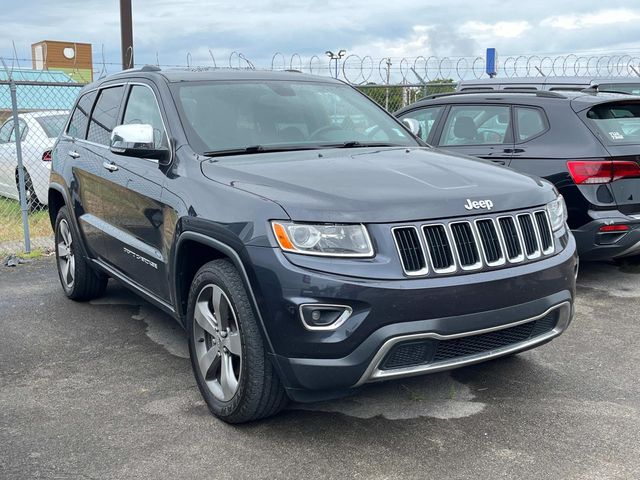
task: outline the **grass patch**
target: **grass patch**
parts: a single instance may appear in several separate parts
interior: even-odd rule
[[[0,242],[20,241],[24,241],[24,235],[20,205],[17,201],[0,197]],[[45,209],[29,214],[30,236],[33,238],[50,236],[53,234],[49,219],[48,211]]]
[[[32,249],[33,250],[29,253],[21,253],[17,255],[19,258],[24,259],[30,259],[28,260],[37,259],[42,257],[46,254],[45,253],[44,249],[40,248]]]

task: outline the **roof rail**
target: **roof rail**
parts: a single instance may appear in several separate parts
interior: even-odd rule
[[[478,89],[466,89],[462,91],[434,94],[423,97],[422,100],[427,99],[432,99],[449,96],[472,94],[528,94],[546,98],[560,98],[564,99],[568,97],[556,92],[540,90],[520,89],[510,89],[506,90],[504,89],[500,90],[494,89],[489,90],[487,89],[480,88]]]

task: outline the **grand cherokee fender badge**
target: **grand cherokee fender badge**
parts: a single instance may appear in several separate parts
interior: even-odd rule
[[[139,261],[148,265],[157,270],[158,268],[158,264],[132,251],[125,247],[123,247],[124,252]]]
[[[487,199],[488,200],[472,201],[471,199],[467,199],[467,203],[463,207],[468,210],[481,209],[485,209],[490,210],[492,209],[494,205],[492,201]]]

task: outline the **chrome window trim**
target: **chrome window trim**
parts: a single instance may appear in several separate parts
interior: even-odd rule
[[[490,217],[485,218],[475,219],[473,222],[479,238],[480,242],[480,248],[482,257],[486,265],[492,267],[496,267],[504,265],[506,262],[506,256],[505,247],[499,227],[494,219]],[[501,256],[498,260],[493,262],[489,262],[486,256],[486,249],[481,235],[477,224],[481,221],[486,221],[490,221],[495,229],[498,240],[501,250]]]
[[[395,245],[396,251],[398,255],[403,272],[408,276],[423,276],[429,273],[429,269],[427,256],[426,249],[426,244],[423,244],[423,239],[421,234],[418,228],[414,225],[404,225],[400,226],[396,226],[391,228],[392,238]],[[421,253],[425,263],[425,267],[423,269],[413,272],[409,272],[405,270],[404,265],[402,261],[402,256],[394,232],[399,229],[405,229],[410,228],[416,232],[418,240],[422,249]]]
[[[452,241],[452,238],[446,224],[442,223],[429,223],[420,225],[420,229],[425,243],[425,247],[427,250],[429,259],[434,272],[440,274],[445,274],[454,273],[458,270],[456,260],[455,248]],[[452,254],[452,260],[453,264],[451,266],[444,269],[436,269],[433,262],[432,252],[430,250],[428,241],[426,239],[426,235],[424,229],[431,226],[442,226],[447,237],[448,244]]]
[[[483,265],[482,260],[482,256],[479,250],[479,239],[472,222],[465,220],[463,221],[457,221],[449,222],[448,225],[451,235],[451,239],[455,240],[455,235],[454,237],[452,226],[460,224],[468,224],[470,228],[471,233],[475,242],[475,247],[478,258],[478,262],[472,265],[464,266],[463,267],[458,248],[458,242],[454,242],[452,250],[454,250],[456,257],[458,261],[458,264],[463,271],[472,271],[476,270],[481,269]]]
[[[537,248],[535,252],[529,255],[526,250],[526,247],[522,230],[521,233],[523,252],[526,255],[527,259],[532,260],[540,258],[542,255],[542,251],[540,242],[538,237],[538,233],[535,224],[535,219],[531,213],[523,213],[515,215],[517,219],[516,224],[521,231],[521,226],[519,220],[520,217],[528,217],[532,223],[535,239],[536,237]]]
[[[88,118],[88,127],[91,120],[95,104],[99,99],[99,93],[103,90],[109,88],[122,86],[126,87],[131,86],[143,86],[149,89],[152,93],[156,102],[164,130],[170,154],[169,164],[173,163],[174,153],[171,144],[169,134],[162,110],[156,94],[152,87],[147,83],[136,81],[125,81],[127,82],[111,83],[90,89],[82,93],[78,100],[84,96],[94,91],[99,92],[92,106],[92,110]],[[71,118],[77,106],[76,102],[68,117],[65,127],[61,136],[66,139],[76,142],[102,148],[110,151],[110,146],[96,143],[88,140],[70,136],[68,134],[68,130]],[[125,113],[131,91],[130,90],[125,92],[127,95],[123,102],[124,103],[122,113]],[[152,163],[159,164],[159,161],[154,159],[139,159]]]
[[[509,219],[513,220],[513,223],[516,230],[516,235],[517,235],[521,250],[521,254],[513,258],[515,259],[510,259],[507,254],[505,249],[506,258],[509,263],[513,264],[522,263],[525,259],[525,251],[522,234],[519,227],[519,223],[517,220],[515,215],[504,215],[497,217],[499,227],[500,225],[499,220],[503,218]],[[504,235],[501,226],[500,228],[501,235]],[[503,236],[503,238],[506,248],[506,241]]]
[[[569,300],[551,307],[539,315],[514,322],[484,329],[449,335],[443,335],[433,332],[420,333],[397,336],[387,340],[374,356],[363,374],[354,387],[358,387],[366,383],[381,380],[404,377],[447,370],[467,365],[478,363],[537,345],[545,342],[561,334],[568,326],[573,316],[573,309]],[[537,320],[546,316],[554,310],[559,310],[556,326],[551,331],[533,338],[504,347],[487,351],[477,354],[424,365],[420,365],[388,370],[381,370],[379,366],[389,352],[396,344],[407,341],[431,338],[438,340],[449,340],[483,334],[510,328]]]
[[[347,305],[327,304],[304,303],[298,306],[298,312],[302,325],[303,323],[304,328],[310,331],[332,331],[337,329],[345,323],[351,316],[353,312],[353,308]],[[332,310],[337,308],[344,309],[344,312],[340,315],[336,321],[331,324],[324,326],[319,326],[309,325],[305,320],[303,313],[303,307],[311,307],[320,310]]]

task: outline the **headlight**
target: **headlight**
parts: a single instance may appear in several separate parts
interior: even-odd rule
[[[277,240],[281,248],[285,251],[311,255],[347,257],[368,257],[373,256],[373,248],[366,228],[359,224],[306,224],[289,222],[273,221],[272,225]]]
[[[546,209],[549,216],[550,221],[553,231],[559,230],[564,224],[567,220],[567,210],[566,205],[564,199],[562,195],[558,195],[556,199],[546,205]]]

